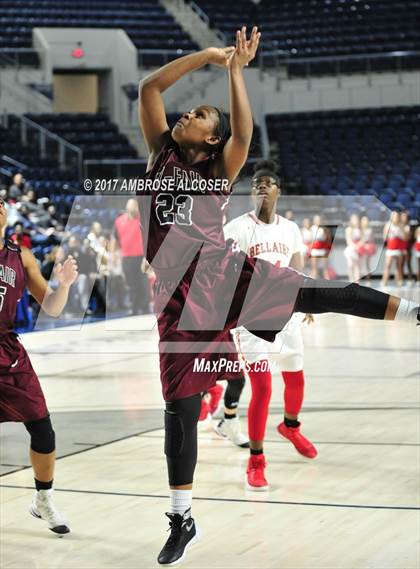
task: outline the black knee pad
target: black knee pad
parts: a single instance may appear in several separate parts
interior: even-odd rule
[[[168,410],[168,407],[165,411],[165,454],[167,457],[174,458],[178,457],[181,453],[183,449],[185,439],[184,430],[182,422],[182,415],[180,415],[174,411]]]
[[[192,483],[194,471],[197,459],[197,424],[200,412],[201,404],[201,395],[198,394],[191,397],[171,402],[166,402],[165,419],[165,453],[167,458],[169,481],[170,485],[175,486],[183,485]]]
[[[52,427],[50,416],[44,418],[39,420],[24,423],[27,430],[31,437],[31,449],[37,453],[48,454],[55,450],[55,433]]]
[[[361,286],[356,283],[350,283],[346,284],[340,281],[324,281],[308,279],[307,287],[300,289],[295,307],[295,311],[307,313],[321,313],[330,312],[346,314],[362,317],[376,319],[384,319],[389,297],[389,295],[367,287]]]
[[[227,386],[224,397],[224,404],[226,408],[231,409],[237,409],[238,405],[241,394],[245,385],[245,377],[237,380],[231,380],[227,382]]]

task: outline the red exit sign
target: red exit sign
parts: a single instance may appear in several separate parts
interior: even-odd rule
[[[71,56],[76,59],[80,59],[84,57],[85,56],[85,52],[83,48],[81,47],[77,47],[73,49],[71,53]]]

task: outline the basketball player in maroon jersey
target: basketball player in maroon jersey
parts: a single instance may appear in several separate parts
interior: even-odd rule
[[[13,329],[17,303],[22,295],[26,286],[47,314],[56,317],[61,313],[67,301],[70,286],[78,277],[76,260],[70,257],[62,264],[57,265],[55,276],[59,284],[57,290],[52,291],[41,274],[35,258],[30,250],[4,240],[3,235],[8,220],[4,201],[0,198],[0,422],[22,422],[30,434],[30,458],[34,473],[36,490],[30,510],[31,515],[46,521],[50,530],[58,534],[64,534],[70,531],[66,521],[53,502],[52,489],[55,459],[55,436],[42,390],[27,353]]]
[[[418,305],[353,283],[344,284],[312,279],[292,269],[277,267],[260,259],[252,259],[233,247],[233,240],[225,241],[223,234],[223,214],[233,182],[246,161],[253,131],[252,115],[242,70],[255,57],[260,37],[255,26],[248,40],[245,27],[236,33],[236,47],[211,48],[176,59],[143,79],[139,89],[139,115],[142,131],[149,149],[149,161],[140,203],[143,237],[147,259],[156,274],[155,291],[155,310],[158,320],[161,382],[165,402],[165,452],[167,459],[171,500],[170,535],[158,557],[159,564],[168,565],[181,560],[189,546],[198,539],[198,531],[191,514],[193,476],[197,458],[197,425],[201,404],[201,393],[208,390],[219,379],[228,379],[226,370],[217,366],[222,357],[230,366],[232,379],[236,374],[237,353],[230,339],[230,330],[242,325],[257,336],[272,342],[288,321],[294,311],[305,313],[335,312],[377,319],[417,321]],[[230,128],[224,115],[215,107],[203,105],[183,114],[171,131],[167,123],[162,93],[187,74],[208,64],[217,64],[227,67],[229,78],[230,108]],[[197,360],[206,364],[197,369]]]

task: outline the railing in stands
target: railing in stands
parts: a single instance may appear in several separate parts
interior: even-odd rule
[[[32,48],[0,48],[0,55],[9,58],[11,64],[19,69],[22,66],[27,65],[39,67],[39,56],[38,51]]]
[[[138,65],[141,67],[152,67],[165,65],[167,63],[178,57],[189,54],[194,52],[194,50],[172,49],[139,49],[137,53],[138,53]]]
[[[259,50],[258,63],[261,72],[268,69],[295,69],[299,68],[303,70],[301,74],[310,78],[314,66],[329,65],[333,75],[340,76],[345,70],[346,65],[353,63],[361,63],[360,69],[369,74],[375,70],[375,62],[391,62],[390,70],[395,70],[400,74],[403,70],[404,62],[415,59],[420,58],[420,51],[414,50],[377,53],[368,53],[348,55],[339,55],[308,57],[297,57],[286,51],[278,49],[269,44],[267,49]],[[146,49],[138,49],[138,63],[141,67],[146,66],[157,66],[165,64],[179,56],[194,52],[192,50],[174,49]],[[0,48],[0,58],[3,54],[8,57],[10,64],[19,68],[25,57],[38,66],[39,60],[37,51],[30,48]],[[221,37],[225,42],[226,38],[223,33]],[[193,7],[194,1],[189,4]],[[417,66],[420,67],[420,61]]]
[[[54,155],[54,151],[59,164],[60,169],[75,168],[80,179],[83,171],[83,152],[81,148],[70,143],[61,137],[38,124],[24,116],[15,116],[20,123],[20,133],[21,143],[24,147],[28,144],[30,136],[38,147],[40,158],[46,158]],[[51,148],[47,148],[49,142]]]
[[[28,169],[27,165],[21,162],[14,159],[8,155],[2,154],[0,157],[0,181],[3,176],[7,184],[9,183],[13,175],[17,171],[24,172]]]
[[[9,164],[13,167],[15,168],[19,168],[21,170],[25,170],[29,167],[27,165],[19,161],[14,159],[7,155],[3,154],[0,156],[0,160]]]
[[[206,25],[210,28],[210,20],[206,13],[192,0],[188,0],[188,4],[194,12],[198,15],[200,19],[204,21]],[[227,45],[227,36],[220,30],[214,29],[212,30],[224,44],[225,45]]]

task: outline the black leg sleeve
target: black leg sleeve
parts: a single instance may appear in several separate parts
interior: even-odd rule
[[[236,409],[238,406],[240,397],[244,388],[245,384],[245,377],[237,380],[231,380],[227,382],[227,387],[224,396],[224,404],[226,408],[231,409]]]
[[[295,306],[295,311],[312,314],[331,312],[351,315],[373,319],[384,319],[390,295],[368,287],[361,286],[355,283],[348,283],[340,281],[333,281],[310,279],[308,277],[304,287],[300,289]]]
[[[198,394],[191,397],[170,402],[166,402],[165,417],[165,453],[167,458],[167,462],[169,483],[172,486],[177,486],[189,484],[193,483],[193,477],[197,459],[197,425],[201,407],[201,395]]]

